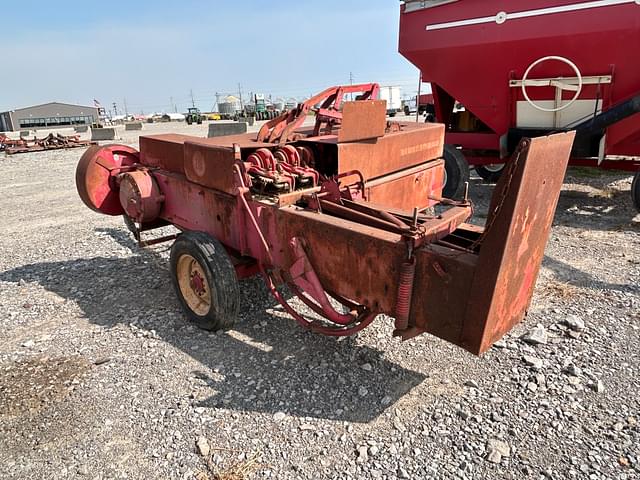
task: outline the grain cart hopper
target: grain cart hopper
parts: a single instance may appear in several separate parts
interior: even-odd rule
[[[369,84],[330,88],[267,123],[257,132],[209,139],[173,134],[140,137],[140,152],[122,144],[89,148],[78,163],[76,181],[79,195],[89,208],[108,215],[124,215],[142,245],[174,239],[170,259],[174,288],[189,318],[205,330],[230,327],[239,314],[238,278],[259,274],[282,307],[307,330],[334,336],[350,335],[366,327],[381,313],[395,318],[394,334],[404,339],[428,332],[480,355],[525,316],[543,255],[573,139],[573,132],[521,141],[514,154],[514,159],[496,191],[485,229],[467,223],[474,209],[469,200],[454,201],[442,198],[444,125],[420,123],[387,123],[385,102],[377,100],[378,85]],[[169,224],[179,228],[180,233],[142,242],[141,233]],[[278,287],[285,286],[307,306],[309,315],[295,309]],[[315,112],[315,126],[301,126],[312,108]],[[346,94],[358,93],[357,100],[343,103]]]
[[[421,71],[422,79],[432,84],[437,121],[446,124],[446,156],[448,177],[447,194],[461,196],[470,163],[486,180],[495,180],[521,139],[559,131],[576,130],[576,136],[570,164],[636,172],[632,190],[635,206],[640,210],[640,71],[637,61],[640,48],[640,2],[636,0],[581,1],[577,0],[406,0],[401,6],[399,51]],[[465,108],[456,108],[457,101]]]

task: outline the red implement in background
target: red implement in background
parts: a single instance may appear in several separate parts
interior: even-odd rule
[[[89,149],[78,163],[76,180],[81,198],[90,208],[111,215],[123,215],[139,241],[143,232],[169,224],[180,230],[171,252],[171,268],[175,290],[189,318],[205,329],[229,328],[239,313],[237,278],[260,273],[275,298],[302,327],[325,335],[346,336],[365,328],[381,313],[396,318],[394,334],[404,339],[428,332],[480,355],[525,316],[540,266],[573,139],[573,132],[522,141],[496,191],[485,229],[467,223],[474,209],[468,200],[454,201],[442,198],[444,125],[386,122],[384,102],[375,100],[376,84],[331,88],[277,119],[266,123],[258,133],[208,139],[178,135],[141,136],[139,152],[120,145]],[[300,120],[315,103],[320,105],[314,129],[300,127]],[[284,284],[308,309],[295,307],[279,290]],[[346,92],[362,92],[357,101],[341,103]]]
[[[494,182],[521,139],[575,129],[576,133],[570,164],[637,172],[632,192],[636,206],[640,211],[640,71],[637,53],[640,49],[640,2],[633,0],[496,0],[474,1],[405,0],[401,5],[399,43],[399,52],[420,70],[422,80],[431,84],[434,120],[446,125],[446,143],[459,149],[462,160],[451,157],[452,167],[463,171],[461,176],[448,175],[449,181],[464,180],[465,158],[485,180]],[[447,192],[461,192],[460,185],[450,185]]]
[[[73,148],[80,147],[85,147],[96,144],[94,142],[81,140],[79,135],[66,136],[59,134],[55,134],[51,133],[45,137],[40,139],[36,137],[30,138],[23,138],[12,140],[0,133],[0,151],[5,151],[8,155],[20,153],[25,153],[38,151]]]

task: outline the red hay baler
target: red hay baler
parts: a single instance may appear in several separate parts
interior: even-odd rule
[[[204,329],[230,328],[239,314],[239,278],[260,274],[277,301],[304,329],[335,336],[351,335],[367,326],[381,313],[395,318],[394,335],[407,339],[428,332],[480,355],[524,317],[531,300],[573,140],[573,132],[521,141],[494,195],[485,229],[468,223],[474,208],[466,196],[458,201],[442,198],[444,125],[435,124],[386,122],[384,101],[377,101],[377,84],[332,87],[264,125],[259,132],[208,139],[174,134],[140,137],[140,152],[122,144],[88,148],[77,166],[76,181],[79,195],[89,208],[108,215],[123,215],[141,245],[174,239],[170,259],[174,289],[189,318]],[[173,224],[181,233],[142,242],[142,232]],[[306,314],[293,306],[278,288],[284,285],[308,307]],[[302,124],[312,108],[315,112],[315,126],[306,127]],[[343,102],[346,94],[358,93],[357,101]]]
[[[470,163],[485,180],[495,181],[522,138],[574,130],[576,134],[570,164],[636,172],[631,197],[640,211],[640,69],[638,65],[640,46],[640,2],[636,0],[407,0],[401,4],[399,52],[420,70],[422,80],[431,83],[436,121],[446,124],[448,185],[444,191],[454,197],[462,194]]]

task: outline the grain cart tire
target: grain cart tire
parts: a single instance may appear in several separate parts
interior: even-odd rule
[[[445,182],[443,192],[444,198],[459,199],[463,197],[465,189],[465,182],[468,182],[470,177],[469,166],[464,156],[460,150],[451,145],[445,145],[443,155],[445,162]]]
[[[634,177],[632,184],[631,191],[632,199],[635,207],[640,213],[640,172],[637,172]]]
[[[189,231],[179,235],[172,246],[170,256],[170,265],[172,281],[176,294],[186,313],[188,318],[200,328],[212,331],[231,328],[239,316],[240,294],[235,269],[225,249],[219,241],[202,232]]]
[[[498,181],[504,170],[505,164],[493,164],[489,165],[475,166],[476,173],[487,183],[495,183]]]

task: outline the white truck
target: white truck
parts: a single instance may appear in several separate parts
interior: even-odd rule
[[[401,88],[398,86],[380,86],[380,100],[386,100],[387,104],[387,115],[394,117],[396,113],[401,112],[403,108],[401,94]]]

